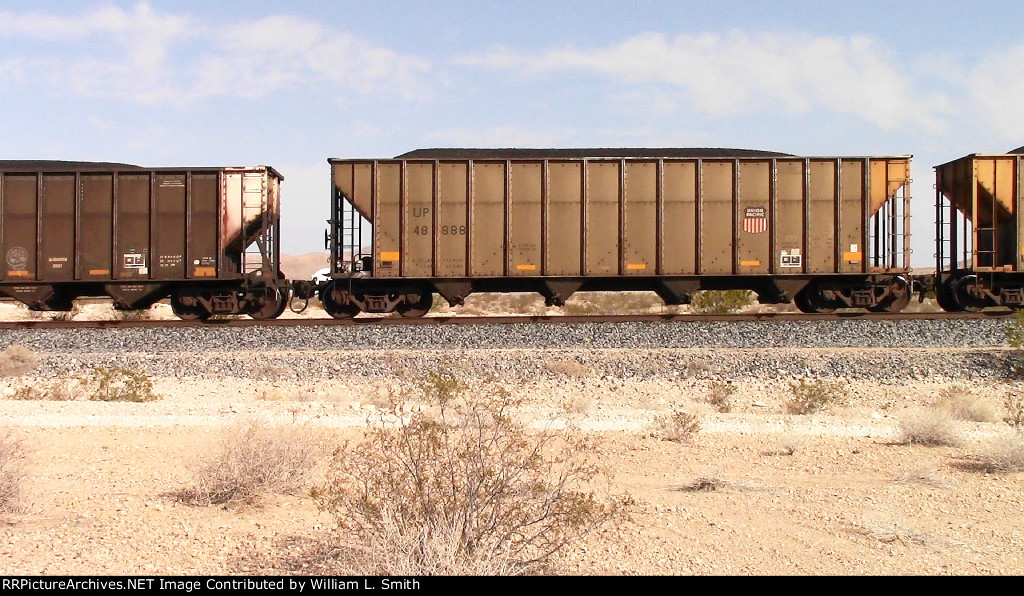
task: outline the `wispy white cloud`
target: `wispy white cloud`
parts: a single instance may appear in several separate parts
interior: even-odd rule
[[[429,69],[429,63],[425,60],[373,45],[352,35],[329,30],[314,22],[289,16],[272,16],[224,29],[213,40],[219,51],[207,57],[195,69],[199,80],[193,91],[194,95],[235,93],[251,97],[258,97],[277,89],[302,82],[326,83],[351,94],[375,93],[381,91],[396,92],[408,99],[422,94],[420,75]]]
[[[0,22],[4,23],[0,38],[12,40],[14,48],[31,41],[50,50],[31,59],[30,68],[22,68],[22,82],[35,80],[60,91],[103,97],[117,96],[147,102],[175,96],[174,81],[168,65],[168,53],[196,35],[196,25],[190,17],[157,13],[146,3],[141,3],[128,10],[107,6],[93,8],[73,16],[36,13],[0,13]]]
[[[428,61],[380,47],[349,34],[330,30],[311,20],[278,15],[222,25],[205,24],[189,16],[158,12],[143,2],[127,10],[112,6],[90,9],[78,15],[0,12],[0,39],[13,43],[8,48],[27,42],[46,50],[33,59],[29,69],[19,57],[3,59],[5,51],[0,48],[0,72],[17,74],[21,82],[43,83],[54,92],[106,98],[117,98],[144,103],[181,103],[218,96],[258,98],[292,86],[325,85],[340,93],[358,95],[388,92],[409,98],[417,96],[424,89],[419,77],[430,67]]]
[[[131,10],[125,11],[113,6],[104,6],[93,8],[78,15],[70,16],[39,13],[22,13],[0,12],[0,18],[5,25],[0,35],[11,37],[25,37],[47,41],[60,41],[79,40],[97,34],[125,34],[145,41],[186,35],[196,25],[190,17],[155,13],[147,2],[139,2]]]
[[[1021,97],[1024,97],[1024,71],[1021,67],[1024,62],[1024,44],[985,55],[979,61],[969,72],[964,83],[967,88],[971,109],[964,114],[974,122],[984,125],[996,138],[1019,145],[1024,143],[1024,110],[1021,106]],[[1012,147],[1006,147],[1000,150],[1007,150]],[[993,151],[997,149],[991,148],[986,151]]]
[[[483,147],[547,147],[560,146],[563,140],[567,135],[565,131],[559,131],[551,129],[538,129],[516,126],[500,126],[475,128],[459,127],[437,129],[424,134],[425,139],[440,146]]]
[[[497,126],[493,127],[437,129],[424,134],[423,138],[439,146],[452,147],[526,147],[537,148],[579,146],[610,147],[614,146],[631,147],[638,146],[669,147],[678,146],[681,139],[694,147],[714,142],[714,136],[705,132],[670,130],[646,127],[628,128],[596,128]]]
[[[944,128],[943,116],[953,108],[949,99],[938,93],[920,91],[899,69],[889,50],[868,36],[824,37],[801,33],[752,33],[733,31],[725,34],[711,33],[670,37],[658,32],[634,36],[608,46],[592,49],[569,47],[538,52],[524,52],[500,47],[478,56],[462,56],[455,61],[460,64],[518,71],[528,77],[554,72],[574,71],[595,74],[640,88],[657,94],[659,110],[669,109],[668,100],[674,98],[676,110],[685,106],[713,116],[731,116],[767,110],[781,110],[798,113],[822,108],[836,112],[854,114],[887,131],[910,126],[937,132]]]

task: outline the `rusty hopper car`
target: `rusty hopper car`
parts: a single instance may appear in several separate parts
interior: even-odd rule
[[[255,318],[275,318],[286,308],[290,294],[279,268],[279,203],[281,175],[269,167],[235,168],[169,168],[149,169],[126,165],[73,162],[0,162],[0,238],[4,259],[0,274],[0,295],[20,301],[33,310],[69,310],[78,297],[112,297],[116,309],[145,309],[157,301],[169,297],[175,314],[186,319],[204,319],[214,314],[248,314]]]
[[[1014,307],[1024,307],[1024,218],[1019,215],[1024,202],[1021,174],[1022,154],[972,154],[935,167],[936,179],[936,295],[940,306],[949,311],[977,310],[989,306],[1004,305]]]
[[[805,157],[730,149],[441,150],[419,150],[393,159],[331,159],[334,198],[330,235],[332,278],[319,292],[328,313],[341,319],[365,311],[420,316],[430,307],[435,291],[455,306],[472,292],[538,292],[558,306],[576,291],[654,290],[668,304],[688,303],[694,291],[712,289],[749,289],[764,303],[796,302],[801,310],[820,313],[850,306],[897,312],[910,300],[909,261],[909,157]]]

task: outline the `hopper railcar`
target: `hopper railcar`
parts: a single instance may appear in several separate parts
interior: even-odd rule
[[[340,319],[365,312],[423,316],[437,292],[454,307],[474,292],[538,292],[552,305],[561,305],[576,291],[654,290],[667,304],[686,304],[698,290],[744,289],[756,292],[760,303],[794,302],[804,312],[829,312],[849,306],[894,313],[910,301],[910,156],[870,157],[798,157],[785,154],[726,149],[427,149],[388,159],[331,159],[333,197],[329,234],[331,280],[317,289],[329,314]]]
[[[935,167],[936,183],[936,265],[934,286],[938,303],[947,311],[975,311],[994,306],[1024,308],[1024,218],[1020,215],[1024,204],[1024,182],[1021,175],[1023,147],[1006,154],[971,154]]]
[[[117,310],[142,309],[169,297],[174,313],[184,319],[205,319],[215,314],[247,314],[257,319],[276,318],[288,305],[291,288],[280,271],[280,174],[268,166],[229,168],[143,168],[126,164],[37,161],[0,161],[0,245],[4,259],[0,269],[0,295],[19,301],[34,310],[71,310],[73,300],[82,297],[111,297]]]

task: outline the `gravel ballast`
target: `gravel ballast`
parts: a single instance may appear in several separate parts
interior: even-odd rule
[[[457,367],[468,377],[525,380],[580,375],[628,379],[669,378],[727,379],[744,378],[843,377],[878,380],[917,378],[999,378],[1007,376],[1018,356],[1005,342],[1006,319],[974,320],[760,322],[443,325],[433,326],[136,328],[60,330],[9,330],[0,332],[0,348],[17,343],[40,355],[40,375],[78,374],[94,366],[125,366],[142,368],[150,375],[164,377],[226,377],[260,379],[271,376],[295,379],[414,377],[430,369]]]
[[[1006,346],[1005,330],[1012,320],[1008,317],[977,320],[924,320],[902,321],[859,320],[815,321],[573,323],[409,326],[400,325],[146,328],[54,330],[0,330],[0,347],[18,343],[35,351],[74,354],[102,352],[219,352],[361,350],[397,349],[451,351],[470,349],[561,349],[766,348],[832,348],[851,347],[874,348],[985,348]]]
[[[867,351],[863,350],[783,349],[767,351],[753,349],[733,350],[711,349],[671,350],[464,350],[336,351],[321,353],[296,352],[267,354],[209,353],[200,354],[178,353],[145,354],[133,353],[96,353],[68,356],[40,354],[40,364],[34,374],[45,376],[80,374],[95,366],[122,366],[143,371],[156,377],[247,378],[256,381],[274,377],[299,381],[347,378],[377,379],[398,377],[412,379],[434,369],[456,369],[463,377],[481,379],[495,377],[514,382],[541,378],[600,377],[640,380],[655,378],[731,380],[736,379],[781,379],[799,377],[851,378],[882,381],[889,380],[934,378],[955,379],[1006,379],[1018,357],[1011,349],[951,350],[909,349]]]

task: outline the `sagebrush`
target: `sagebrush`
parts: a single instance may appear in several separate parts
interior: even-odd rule
[[[593,373],[589,367],[575,360],[563,359],[552,359],[544,361],[545,366],[547,370],[554,374],[579,379],[592,375]]]
[[[40,380],[16,387],[10,399],[19,400],[74,401],[80,392],[80,380],[72,378],[61,377],[45,381]]]
[[[707,400],[709,404],[713,406],[719,413],[727,413],[731,412],[734,406],[733,397],[737,390],[736,386],[727,382],[716,382],[710,387]]]
[[[663,416],[657,421],[657,425],[654,435],[664,440],[675,442],[689,442],[701,430],[701,421],[699,416],[682,409],[676,409],[671,413]]]
[[[1000,435],[986,442],[982,447],[979,453],[975,458],[978,467],[987,472],[1015,472],[1024,471],[1024,434],[1018,432]]]
[[[971,394],[970,388],[962,384],[957,384],[943,389],[940,393],[938,407],[949,412],[955,419],[979,422],[993,422],[999,420],[996,411],[992,404],[986,400]]]
[[[1024,431],[1024,394],[1018,393],[1011,393],[1006,396],[1004,403],[1007,415],[1004,417],[1004,421],[1012,427],[1020,431]]]
[[[1015,310],[1013,319],[1005,329],[1005,336],[1008,343],[1016,349],[1010,362],[1009,367],[1009,375],[1013,378],[1020,379],[1024,378],[1024,310]]]
[[[39,360],[37,356],[29,349],[23,346],[15,344],[11,344],[4,349],[0,354],[0,377],[19,376],[26,374],[34,369],[38,366]]]
[[[82,307],[75,303],[70,310],[64,311],[51,311],[46,313],[52,321],[66,322],[71,321],[82,312]]]
[[[88,373],[76,376],[66,375],[45,379],[36,379],[31,382],[16,386],[10,398],[16,400],[72,401],[82,398],[93,401],[126,402],[149,402],[160,398],[154,391],[152,381],[144,371],[125,367],[94,367]]]
[[[804,449],[807,445],[809,441],[808,436],[797,434],[790,431],[779,436],[776,442],[777,446],[774,450],[769,452],[769,454],[791,456]]]
[[[802,415],[811,414],[821,410],[830,404],[841,401],[840,387],[838,383],[821,380],[811,380],[802,378],[790,383],[791,397],[785,404],[785,413]]]
[[[227,428],[223,433],[218,450],[208,458],[197,463],[193,469],[194,485],[179,491],[174,495],[181,501],[196,505],[226,504],[234,502],[253,503],[268,494],[292,492],[305,486],[316,464],[324,452],[320,443],[305,430],[298,427],[283,426],[273,427],[257,421],[251,421]]]
[[[152,381],[144,371],[122,366],[112,367],[94,367],[89,375],[81,379],[84,394],[88,396],[88,400],[115,402],[146,402],[155,400],[159,397],[154,393]]]
[[[153,315],[153,311],[149,307],[141,309],[112,309],[112,316],[114,320],[131,321],[137,321],[150,320]]]
[[[928,409],[912,409],[902,415],[899,422],[900,434],[900,441],[906,444],[915,444],[929,446],[956,446],[961,444],[960,432],[955,421],[949,413],[940,410]]]
[[[751,292],[744,290],[702,290],[694,293],[691,304],[693,311],[710,314],[725,314],[737,312],[752,303],[752,297]]]
[[[449,371],[429,372],[410,393],[397,397],[429,406],[400,418],[379,412],[365,440],[338,451],[331,465],[327,482],[314,492],[321,507],[335,516],[341,526],[353,530],[367,549],[358,572],[376,574],[523,574],[543,569],[557,551],[619,513],[623,500],[601,498],[593,487],[604,476],[590,458],[595,446],[570,432],[529,432],[514,419],[514,412],[522,403],[500,387],[489,385],[472,391]]]

